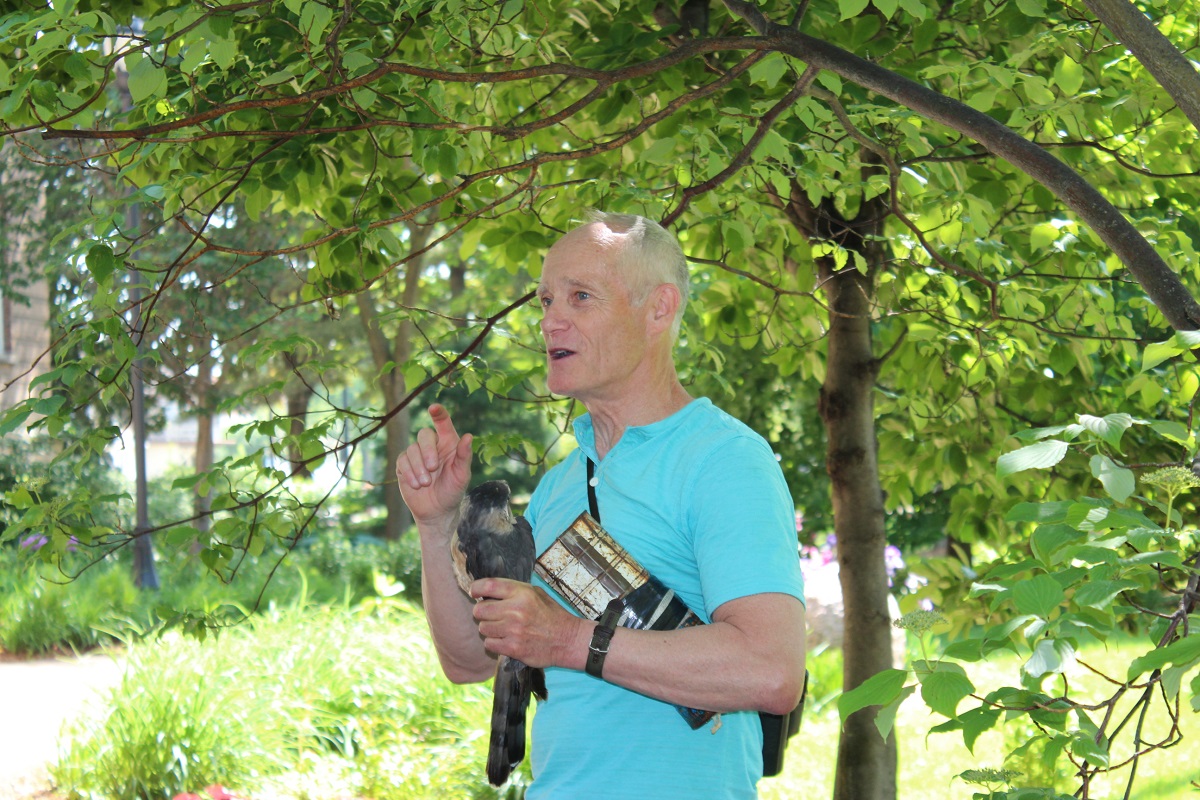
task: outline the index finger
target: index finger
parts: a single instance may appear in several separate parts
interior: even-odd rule
[[[442,404],[432,404],[429,409],[429,415],[440,440],[444,439],[448,439],[452,441],[457,441],[459,437],[452,420],[449,412]]]

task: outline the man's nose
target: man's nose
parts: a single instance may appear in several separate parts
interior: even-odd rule
[[[554,332],[560,331],[565,328],[567,323],[564,315],[556,309],[553,304],[543,309],[543,316],[540,325],[544,335]]]

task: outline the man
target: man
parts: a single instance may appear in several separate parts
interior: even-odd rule
[[[482,681],[493,675],[495,654],[545,668],[548,696],[534,714],[531,798],[753,798],[762,771],[760,710],[784,714],[798,703],[804,676],[804,608],[791,501],[778,465],[764,440],[702,398],[693,400],[677,377],[672,352],[687,296],[687,264],[675,238],[650,220],[629,215],[598,214],[567,234],[547,252],[538,289],[551,392],[578,399],[589,412],[574,422],[579,448],[543,477],[526,511],[540,553],[587,507],[586,460],[596,462],[595,489],[604,527],[618,543],[709,624],[670,632],[616,629],[596,678],[584,671],[598,622],[574,615],[536,579],[533,585],[496,579],[477,580],[468,598],[456,587],[447,550],[460,500],[470,480],[471,436],[458,434],[445,408],[431,407],[432,428],[425,428],[397,463],[397,478],[418,527],[422,544],[424,605],[443,671],[454,682]],[[723,712],[717,723],[692,731],[672,705]]]

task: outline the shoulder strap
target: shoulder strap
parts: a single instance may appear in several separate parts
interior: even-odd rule
[[[599,523],[600,517],[596,495],[595,488],[597,481],[595,477],[595,464],[590,458],[585,456],[587,461],[586,474],[587,491],[589,504],[589,512],[594,519]]]

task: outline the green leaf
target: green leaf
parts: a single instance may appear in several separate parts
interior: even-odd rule
[[[962,724],[964,742],[969,750],[973,752],[974,745],[981,735],[994,727],[1002,712],[997,708],[980,707],[963,712],[958,717]]]
[[[917,686],[908,686],[902,690],[895,700],[879,709],[875,719],[874,723],[882,738],[886,740],[892,731],[899,708],[904,701],[916,691]]]
[[[678,143],[674,137],[666,137],[656,141],[640,155],[639,160],[651,164],[667,164],[674,160],[673,158]]]
[[[149,99],[156,99],[164,96],[167,86],[167,73],[152,59],[147,57],[142,59],[129,71],[128,84],[131,98],[136,103],[141,103]]]
[[[974,691],[975,687],[961,667],[950,662],[940,662],[934,672],[922,675],[918,672],[921,685],[922,698],[932,710],[947,717],[956,717],[957,707],[960,702]]]
[[[1163,668],[1168,664],[1186,664],[1200,659],[1200,633],[1174,642],[1164,647],[1156,648],[1132,661],[1127,672],[1127,680],[1131,681],[1145,672]]]
[[[1115,599],[1122,591],[1138,588],[1138,584],[1132,581],[1124,580],[1117,581],[1109,580],[1095,580],[1087,583],[1076,591],[1073,598],[1078,605],[1104,610],[1109,608]]]
[[[1131,470],[1119,466],[1106,456],[1096,455],[1090,460],[1090,464],[1093,476],[1099,479],[1108,494],[1117,502],[1122,502],[1132,495],[1135,489],[1136,481],[1134,474]]]
[[[443,181],[449,180],[453,178],[457,172],[458,168],[458,148],[446,143],[444,143],[438,146],[437,157],[437,171]]]
[[[319,42],[325,29],[331,20],[333,13],[331,9],[321,3],[314,1],[305,4],[301,13],[300,20],[301,32],[305,34],[310,44],[315,46]]]
[[[1055,501],[1043,503],[1019,503],[1011,509],[1006,517],[1006,521],[1014,522],[1060,523],[1065,521],[1073,503],[1069,501]]]
[[[1034,556],[1043,564],[1049,567],[1060,561],[1061,557],[1057,559],[1053,556],[1064,546],[1079,539],[1081,535],[1078,531],[1069,526],[1061,524],[1046,524],[1038,527],[1029,541]]]
[[[1135,422],[1129,414],[1111,414],[1101,418],[1084,414],[1078,416],[1079,423],[1089,431],[1096,435],[1115,448],[1119,446],[1122,436]]]
[[[766,88],[773,89],[778,82],[787,72],[789,68],[786,59],[781,53],[773,52],[768,55],[750,68],[750,77],[753,82],[765,84]]]
[[[1150,428],[1160,435],[1173,441],[1180,444],[1185,444],[1188,442],[1189,432],[1186,426],[1179,422],[1172,420],[1157,420],[1150,423]]]
[[[86,255],[85,262],[89,271],[98,284],[103,284],[110,278],[117,266],[118,262],[112,249],[105,245],[97,244],[91,247]]]
[[[261,556],[265,548],[266,538],[262,531],[252,529],[248,537],[246,544],[246,550],[247,554],[253,557]]]
[[[198,541],[200,537],[200,532],[197,528],[187,525],[181,525],[170,528],[167,532],[166,538],[169,546],[179,548],[192,543]]]
[[[922,21],[928,17],[929,11],[925,4],[919,0],[899,0],[900,7],[915,18]]]
[[[209,41],[208,46],[208,51],[212,58],[214,64],[222,70],[228,70],[231,66],[237,54],[237,47],[235,42],[226,38],[216,38]]]
[[[1043,469],[1053,466],[1061,461],[1068,449],[1067,442],[1059,440],[1046,440],[1003,455],[997,461],[997,477],[1003,477],[1029,469]]]
[[[1052,673],[1060,673],[1074,664],[1075,660],[1075,649],[1067,642],[1062,640],[1042,639],[1037,643],[1031,656],[1021,670],[1027,674],[1035,678]]]
[[[1200,331],[1182,331],[1174,334],[1171,339],[1161,342],[1148,345],[1143,353],[1142,368],[1143,372],[1151,369],[1169,359],[1196,348],[1200,346]]]
[[[0,419],[0,437],[6,436],[24,424],[29,417],[33,413],[32,404],[27,404],[23,403],[8,410]]]
[[[853,713],[869,706],[886,705],[896,700],[904,686],[909,673],[905,670],[887,669],[874,675],[852,690],[841,695],[838,700],[839,715],[843,721]]]
[[[1060,234],[1059,230],[1055,225],[1048,223],[1043,223],[1033,227],[1030,234],[1030,246],[1032,250],[1038,251],[1042,250],[1053,244],[1059,238]]]
[[[1018,611],[1023,614],[1031,614],[1046,619],[1064,600],[1064,591],[1057,581],[1048,575],[1040,574],[1031,579],[1018,582],[1012,589],[1013,601]]]
[[[898,7],[898,0],[872,0],[872,4],[883,14],[884,18],[890,20],[895,13]]]
[[[1075,735],[1070,744],[1070,749],[1073,755],[1092,764],[1105,767],[1109,766],[1109,754],[1107,744],[1097,743],[1091,735],[1081,732]]]
[[[840,10],[842,20],[850,19],[858,16],[866,10],[870,0],[838,0],[838,6]]]
[[[1076,95],[1082,87],[1083,79],[1083,68],[1071,58],[1065,56],[1060,58],[1054,69],[1054,81],[1067,95]]]
[[[34,413],[44,416],[49,416],[54,414],[64,405],[66,398],[62,395],[52,395],[47,397],[43,397],[36,400],[33,405],[33,409]]]

